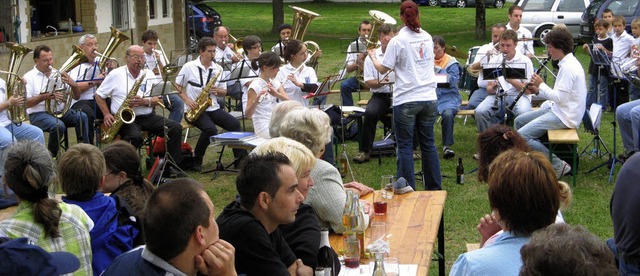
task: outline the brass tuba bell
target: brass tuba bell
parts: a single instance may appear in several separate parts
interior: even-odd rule
[[[20,106],[13,106],[9,107],[8,112],[10,118],[13,123],[19,124],[26,120],[27,120],[26,107],[26,89],[22,83],[22,79],[17,75],[20,66],[25,55],[32,51],[31,49],[19,44],[9,44],[10,54],[7,82],[7,99],[8,99],[14,96],[19,97],[24,97],[24,104]]]
[[[320,48],[316,42],[312,41],[304,41],[304,37],[307,29],[311,21],[316,17],[321,16],[314,12],[295,6],[288,6],[295,10],[292,27],[292,34],[289,40],[294,39],[299,40],[304,42],[308,49],[310,59],[306,64],[315,64],[318,62],[313,58],[311,58]]]
[[[372,18],[372,27],[369,38],[368,37],[366,41],[367,45],[367,49],[377,48],[379,40],[378,28],[383,24],[395,25],[397,23],[395,19],[387,14],[381,11],[375,10],[369,10],[369,14]]]
[[[63,117],[70,107],[73,98],[72,93],[68,87],[64,86],[63,88],[58,90],[52,91],[45,91],[41,93],[51,93],[61,91],[64,95],[65,99],[61,101],[64,105],[61,110],[58,110],[58,105],[60,102],[56,98],[50,99],[45,100],[45,110],[54,117],[61,118]],[[74,68],[80,65],[80,64],[88,61],[82,50],[78,46],[74,45],[72,47],[72,54],[61,66],[56,73],[49,78],[49,82],[57,82],[60,77],[62,72],[68,73]]]
[[[111,28],[111,35],[107,45],[104,50],[103,53],[99,54],[101,57],[99,63],[99,67],[102,72],[106,70],[107,62],[111,59],[109,59],[119,44],[124,41],[129,40],[129,37],[122,32],[113,27],[109,27]]]

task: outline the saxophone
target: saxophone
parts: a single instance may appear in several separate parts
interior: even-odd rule
[[[130,98],[131,99],[135,96],[146,76],[146,72],[142,70],[142,77],[138,78],[133,85],[128,94],[118,110],[115,115],[115,120],[113,124],[109,127],[103,124],[102,129],[101,142],[106,144],[114,140],[114,139],[122,126],[123,123],[128,124],[132,123],[135,119],[135,114],[133,109],[129,107]]]
[[[212,102],[209,96],[209,91],[216,82],[219,77],[223,71],[222,67],[214,63],[213,64],[217,67],[218,71],[215,76],[210,79],[201,92],[195,100],[198,106],[196,109],[191,109],[185,113],[185,119],[188,123],[192,123],[199,118],[201,114],[205,111],[207,107],[211,106]]]

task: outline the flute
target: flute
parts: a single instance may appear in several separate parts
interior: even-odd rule
[[[512,111],[518,101],[528,88],[531,83],[527,83],[522,89],[517,96],[510,106],[507,109],[510,111]],[[535,74],[539,74],[545,67],[546,64],[550,58],[546,58],[541,62],[541,66],[536,70]]]
[[[259,97],[258,102],[259,103],[261,103],[266,97],[269,93],[268,92],[263,94]],[[272,78],[269,78],[269,82],[265,81],[266,84],[270,84],[272,82]],[[265,89],[269,89],[268,87]]]

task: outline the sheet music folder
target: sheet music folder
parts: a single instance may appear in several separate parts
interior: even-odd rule
[[[502,68],[502,64],[496,63],[490,63],[492,64],[487,64],[482,68],[483,76],[485,80],[494,80],[503,75],[503,70],[506,79],[527,79],[526,74],[525,63],[513,63],[507,64],[507,68]]]
[[[317,88],[314,92],[311,92],[304,96],[303,98],[307,99],[315,97],[329,94],[331,89],[336,82],[340,80],[337,79],[338,75],[339,74],[333,74],[324,78],[324,81],[319,84]]]

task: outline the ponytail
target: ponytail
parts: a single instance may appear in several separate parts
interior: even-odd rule
[[[417,33],[421,32],[420,31],[419,12],[417,4],[412,1],[404,1],[401,5],[401,17],[406,26],[411,30]]]

